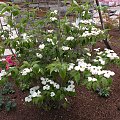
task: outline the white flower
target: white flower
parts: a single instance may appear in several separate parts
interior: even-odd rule
[[[47,82],[45,81],[47,80],[43,80],[41,83],[44,85],[46,85]]]
[[[71,63],[69,63],[68,71],[72,70],[73,69],[75,64]]]
[[[119,56],[115,53],[108,53],[107,56],[109,58],[112,60],[116,58],[117,59],[119,59]]]
[[[52,39],[48,38],[47,37],[47,42],[51,42],[53,44],[51,45],[55,45]]]
[[[84,59],[77,59],[76,62],[84,62]]]
[[[96,78],[88,77],[88,81],[90,82],[90,81],[94,82],[98,80]]]
[[[92,79],[93,82],[98,80],[95,78]]]
[[[34,92],[32,95],[32,97],[37,97],[37,92]]]
[[[74,37],[70,36],[71,37],[67,37],[67,39],[65,40],[70,41],[74,40]]]
[[[72,23],[73,26],[79,29],[79,25],[74,22],[75,23]]]
[[[49,85],[45,85],[44,87],[43,85],[43,90],[49,90],[50,88],[50,86]]]
[[[62,50],[66,51],[70,49],[70,47],[64,46],[62,46]]]
[[[111,77],[109,76],[114,76],[116,74],[112,71],[108,70],[109,71],[105,70],[102,72],[104,73],[104,77],[109,78]]]
[[[97,51],[95,52],[99,52],[100,48],[97,48],[93,50]]]
[[[105,65],[105,61],[101,58],[100,57],[99,62],[103,65]]]
[[[56,83],[55,82],[53,86],[57,89],[61,88],[60,87],[60,85]]]
[[[71,92],[75,92],[75,87],[72,83],[72,85],[68,85],[67,89],[66,87],[65,89],[66,91]]]
[[[51,97],[54,97],[55,95],[54,91],[53,93],[52,91],[50,94]]]
[[[0,74],[0,77],[5,76],[7,74],[5,70],[2,70]]]
[[[81,70],[80,69],[80,66],[76,66],[73,68],[77,71]]]
[[[46,79],[42,77],[39,79],[44,80]]]
[[[85,68],[87,67],[81,66],[80,65],[80,70],[81,72],[85,71]]]
[[[74,84],[74,81],[70,80],[69,79],[68,83],[73,84]]]
[[[47,38],[47,42],[52,42],[52,39],[51,38]]]
[[[42,54],[38,53],[36,53],[36,56],[41,59],[43,57]]]
[[[21,71],[21,72],[23,76],[24,76],[31,72],[33,70],[30,68],[26,68]]]
[[[30,94],[32,94],[41,87],[37,86],[36,86],[31,88],[30,89]]]
[[[41,95],[41,91],[38,90],[37,93],[37,97],[40,97]]]
[[[86,54],[89,56],[91,56],[91,54],[89,53]]]
[[[94,62],[98,62],[98,60],[97,59],[93,59]]]
[[[103,54],[102,50],[101,52],[96,53],[99,55]]]
[[[52,86],[54,83],[54,81],[49,81],[49,82]]]
[[[92,77],[88,77],[88,81],[92,81]]]
[[[52,33],[54,31],[52,30],[48,30],[48,33]]]
[[[52,21],[56,21],[58,19],[55,17],[50,17],[51,22]]]
[[[45,45],[44,44],[40,44],[39,47],[40,50],[44,49]]]
[[[40,97],[41,95],[41,91],[38,90],[36,93],[36,91],[30,95],[33,97]]]
[[[54,11],[50,13],[54,14],[57,14],[58,12],[58,10],[54,10]]]
[[[29,97],[25,97],[25,102],[31,102],[32,100],[31,96],[27,96]]]

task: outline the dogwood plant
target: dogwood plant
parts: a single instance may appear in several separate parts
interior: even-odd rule
[[[1,81],[5,81],[11,76],[16,82],[22,90],[30,89],[30,94],[24,98],[26,103],[32,102],[39,105],[45,109],[60,107],[61,105],[65,107],[68,101],[66,97],[75,95],[76,91],[76,86],[80,84],[85,85],[89,89],[96,91],[97,90],[105,90],[109,91],[112,80],[111,78],[115,73],[105,68],[107,64],[114,63],[120,63],[119,57],[113,50],[109,50],[106,48],[103,52],[99,48],[94,50],[90,49],[90,46],[95,45],[97,41],[101,40],[106,37],[106,32],[101,30],[97,28],[94,22],[91,18],[88,4],[82,5],[78,5],[76,1],[73,0],[65,16],[60,19],[60,14],[58,10],[48,11],[46,17],[42,19],[36,19],[36,15],[30,12],[21,13],[19,9],[15,6],[1,5],[1,13],[7,20],[7,24],[11,29],[5,29],[2,26],[1,32],[1,36],[4,40],[3,45],[8,45],[15,49],[18,62],[20,64],[11,68],[3,75],[1,75]],[[76,15],[74,22],[69,19],[70,14]],[[14,37],[11,37],[11,30],[15,30],[16,34]],[[17,23],[16,21],[17,17],[22,15],[23,16]],[[9,12],[11,16],[5,16],[5,12]]]

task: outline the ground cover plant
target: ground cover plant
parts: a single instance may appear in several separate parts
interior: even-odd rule
[[[89,12],[89,5],[87,4],[79,6],[75,0],[73,0],[71,6],[66,14],[64,18],[60,19],[59,11],[55,10],[47,13],[46,17],[40,20],[35,19],[35,14],[29,12],[21,13],[17,7],[13,5],[11,6],[4,4],[0,6],[1,11],[1,15],[5,17],[7,22],[7,26],[2,25],[1,34],[2,39],[4,40],[1,46],[1,55],[4,51],[4,46],[8,46],[10,48],[14,48],[17,53],[12,55],[14,55],[16,63],[14,67],[10,67],[9,70],[1,70],[0,76],[0,80],[1,84],[5,83],[11,78],[15,81],[18,86],[24,91],[30,89],[30,94],[25,97],[25,102],[28,103],[32,102],[40,106],[45,110],[49,110],[52,108],[60,108],[61,106],[66,107],[68,102],[67,97],[76,95],[76,86],[80,86],[83,85],[87,88],[92,90],[96,92],[100,95],[105,97],[109,95],[110,88],[112,81],[111,77],[116,74],[112,71],[108,70],[107,67],[109,64],[114,63],[120,65],[120,59],[118,55],[112,50],[106,48],[102,51],[98,48],[94,49],[93,47],[97,41],[100,41],[106,38],[106,31],[103,31],[96,27],[93,21]],[[71,22],[68,16],[71,12],[76,15],[75,22]],[[18,16],[22,16],[19,22],[15,22]],[[7,16],[3,15],[7,12],[11,13]]]

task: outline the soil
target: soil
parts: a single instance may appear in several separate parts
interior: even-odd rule
[[[4,111],[6,110],[2,110],[0,113],[0,120],[120,120],[120,68],[114,65],[110,65],[109,68],[115,72],[116,74],[113,79],[113,83],[111,87],[111,92],[109,97],[107,98],[100,97],[95,93],[91,91],[86,90],[86,88],[82,87],[77,88],[77,95],[74,97],[70,99],[70,106],[66,109],[62,109],[62,108],[58,110],[56,109],[48,111],[41,110],[40,108],[30,105],[29,106],[25,104],[24,99],[25,96],[27,96],[27,94],[23,92],[16,87],[16,93],[13,95],[11,97],[16,100],[17,104],[17,109],[9,112]],[[109,31],[110,35],[110,45],[111,45],[113,50],[120,56],[120,31],[116,29]],[[97,47],[105,48],[103,42],[99,42],[97,45]]]

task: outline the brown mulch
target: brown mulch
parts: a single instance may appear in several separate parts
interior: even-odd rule
[[[116,74],[113,79],[113,83],[111,87],[111,93],[109,97],[108,98],[104,98],[100,97],[95,93],[91,91],[85,90],[87,89],[83,87],[79,87],[77,90],[77,95],[71,99],[70,100],[70,106],[66,109],[62,109],[56,110],[56,109],[49,111],[44,111],[36,107],[32,106],[25,105],[24,100],[25,95],[26,97],[26,93],[21,92],[19,89],[16,89],[16,93],[13,95],[13,99],[16,99],[17,105],[17,109],[9,112],[7,112],[4,110],[0,112],[0,120],[120,120],[120,68],[119,68],[116,66],[110,65],[110,69],[113,70]],[[120,31],[118,31],[117,29],[115,30],[110,31],[110,42],[112,46],[112,48],[120,57]],[[97,44],[98,47],[102,47],[105,45],[101,42]]]

